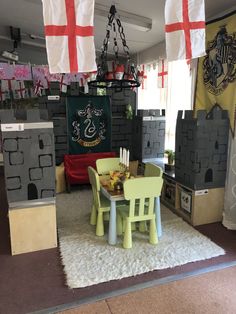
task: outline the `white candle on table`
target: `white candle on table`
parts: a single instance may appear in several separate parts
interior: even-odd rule
[[[122,147],[120,147],[120,163],[122,163],[122,159],[123,155],[122,157],[123,152],[122,151]]]
[[[127,157],[126,166],[129,167],[129,161],[130,155],[130,151],[128,149],[127,153]]]
[[[122,164],[125,165],[126,163],[126,150],[127,149],[123,148],[123,157]]]

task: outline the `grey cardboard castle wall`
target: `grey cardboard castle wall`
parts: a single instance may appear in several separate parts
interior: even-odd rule
[[[130,150],[130,159],[132,160],[134,159],[133,152],[134,147],[133,144],[134,139],[133,132],[133,121],[135,120],[130,120],[126,118],[126,107],[129,103],[135,113],[136,105],[136,93],[133,91],[128,89],[124,89],[121,91],[117,91],[114,89],[106,89],[106,95],[110,96],[111,101],[112,119],[112,137],[111,135],[112,146],[111,150],[117,153],[119,157],[120,146],[126,148]],[[93,88],[89,89],[90,94],[97,95],[97,89]]]
[[[197,118],[193,118],[193,111],[185,111],[185,115],[182,119],[183,111],[179,111],[178,114],[176,128],[175,155],[175,177],[177,181],[195,190],[211,188],[225,187],[225,181],[227,165],[227,152],[229,129],[229,125],[228,112],[217,105],[216,104],[208,114],[203,110],[199,110],[197,113]]]
[[[134,158],[139,160],[151,158],[164,158],[165,129],[165,113],[163,109],[163,111],[157,110],[138,110],[137,115],[134,120],[133,130],[134,138]]]
[[[55,196],[55,155],[53,127],[53,123],[43,120],[47,115],[46,111],[41,111],[35,109],[25,111],[1,110],[0,115],[1,131],[4,165],[4,171],[8,203],[20,202],[24,201],[50,198]]]
[[[58,165],[62,163],[63,162],[64,154],[68,154],[68,141],[67,130],[66,107],[66,99],[65,97],[61,97],[57,100],[58,99],[50,99],[50,96],[45,96],[40,99],[39,109],[46,109],[48,112],[48,116],[49,120],[53,122],[54,126],[55,147],[55,151],[56,165]]]

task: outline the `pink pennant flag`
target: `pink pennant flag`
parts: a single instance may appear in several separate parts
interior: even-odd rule
[[[13,79],[13,66],[7,63],[0,63],[0,79],[3,80],[9,80]]]
[[[165,7],[165,21],[166,43],[166,47],[167,57],[168,61],[171,61],[181,59],[192,59],[206,55],[205,54],[205,9],[204,0],[166,0]]]
[[[168,77],[168,64],[167,60],[161,59],[158,63],[158,87],[161,88],[165,88],[167,87]]]
[[[16,80],[32,80],[31,67],[32,66],[26,65],[17,65],[13,66],[13,71],[14,71],[13,75]]]
[[[43,4],[43,15],[44,19],[47,53],[50,73],[62,73],[85,72],[90,72],[96,70],[94,39],[94,28],[93,24],[94,14],[94,0],[42,0]]]

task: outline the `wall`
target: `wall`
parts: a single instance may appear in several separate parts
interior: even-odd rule
[[[17,50],[19,57],[19,61],[23,63],[40,64],[47,64],[47,62],[46,49],[42,47],[36,47],[31,45],[21,44],[21,45]],[[6,50],[8,51],[12,51],[13,49],[13,45],[11,41],[5,40],[0,38],[0,60],[3,61],[7,61],[7,60],[1,57],[2,51]]]

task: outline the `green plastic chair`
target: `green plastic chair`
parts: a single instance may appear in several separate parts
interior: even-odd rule
[[[146,163],[145,165],[144,176],[147,177],[162,177],[163,173],[163,172],[162,168],[156,165],[157,164],[150,163]]]
[[[109,200],[105,198],[101,193],[100,195],[100,183],[98,174],[95,169],[90,166],[89,165],[88,170],[89,180],[92,187],[93,197],[93,202],[90,219],[90,224],[92,225],[96,225],[96,235],[99,236],[103,236],[104,234],[104,213],[108,213],[110,210],[110,204]]]
[[[154,210],[155,198],[160,196],[163,180],[161,177],[142,177],[144,178],[139,178],[127,180],[124,184],[124,195],[125,199],[129,201],[129,208],[123,208],[118,210],[118,220],[119,218],[118,226],[122,226],[122,219],[125,226],[124,232],[123,247],[126,248],[132,248],[132,229],[131,224],[134,222],[139,222],[150,221],[149,236],[149,242],[152,244],[157,244],[158,240],[156,226],[156,218]]]
[[[157,165],[153,163],[146,163],[145,165],[144,176],[147,177],[162,177],[163,173],[163,172],[162,168]],[[161,215],[160,210],[160,198],[158,198],[158,206],[159,208],[158,213],[156,218],[157,222],[158,230],[158,236],[161,237],[162,235]],[[139,227],[140,231],[143,231],[147,230],[147,226],[145,222],[143,223],[141,223]],[[147,203],[146,205],[148,205]]]
[[[107,158],[97,159],[96,162],[96,166],[98,174],[101,175],[109,174],[109,170],[110,171],[120,170],[120,166],[119,165],[120,159],[115,157],[113,158]]]

